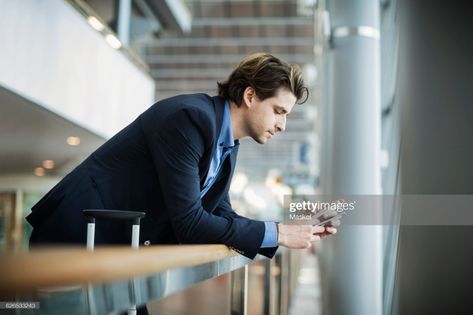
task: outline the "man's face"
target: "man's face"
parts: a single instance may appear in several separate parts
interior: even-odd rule
[[[291,111],[297,100],[293,93],[284,88],[280,88],[274,97],[268,98],[262,101],[257,97],[252,88],[248,88],[245,92],[245,101],[248,107],[247,126],[247,130],[250,137],[260,144],[264,144],[277,133],[285,130],[287,116]]]

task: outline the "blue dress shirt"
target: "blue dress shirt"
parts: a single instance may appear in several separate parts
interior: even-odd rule
[[[209,169],[201,194],[201,198],[204,196],[214,183],[217,178],[224,161],[227,156],[234,150],[236,146],[231,125],[230,110],[228,101],[226,101],[224,106],[223,121],[218,139],[216,143],[216,148],[212,157]],[[276,247],[277,245],[277,228],[275,222],[265,222],[265,232],[261,247],[261,248]]]

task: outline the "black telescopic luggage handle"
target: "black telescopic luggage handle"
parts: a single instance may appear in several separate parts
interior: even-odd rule
[[[133,224],[139,225],[141,218],[145,217],[145,212],[129,211],[117,210],[95,209],[87,209],[83,211],[83,215],[87,217],[90,223],[95,223],[95,219],[118,220],[133,220]]]
[[[139,237],[140,219],[145,217],[145,212],[129,211],[117,210],[95,209],[83,209],[83,214],[87,219],[88,223],[87,230],[87,249],[92,252],[94,248],[95,230],[95,223],[96,219],[113,220],[133,220],[132,233],[132,248],[139,248]]]

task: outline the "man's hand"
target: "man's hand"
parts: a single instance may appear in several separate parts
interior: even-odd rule
[[[319,234],[320,238],[323,239],[328,236],[336,233],[337,229],[336,228],[340,226],[341,223],[338,217],[339,217],[339,213],[334,210],[330,210],[332,211],[329,211],[316,221],[314,225],[316,225],[321,222],[329,219],[333,219],[327,223],[321,226],[325,227],[325,231],[324,232]]]
[[[313,241],[318,241],[327,235],[336,233],[336,229],[331,227],[327,231],[324,226],[300,225],[292,225],[278,224],[278,245],[293,249],[302,249],[311,247]]]

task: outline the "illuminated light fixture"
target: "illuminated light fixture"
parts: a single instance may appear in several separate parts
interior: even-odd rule
[[[89,16],[88,19],[87,18],[89,24],[96,30],[100,32],[104,30],[104,26],[97,18],[93,16]]]
[[[268,207],[267,206],[266,200],[262,197],[257,194],[256,193],[252,188],[246,188],[243,193],[244,200],[249,204],[255,208],[259,210],[263,210]]]
[[[67,144],[71,146],[78,146],[80,143],[80,137],[71,136],[66,139]]]
[[[35,176],[41,177],[45,175],[45,171],[44,168],[40,167],[36,167],[38,168],[35,168],[34,173]]]
[[[113,35],[111,34],[107,34],[109,35],[106,35],[105,39],[110,46],[115,49],[119,49],[122,45],[120,41]]]
[[[42,164],[45,169],[53,169],[55,165],[54,161],[52,160],[44,160]]]
[[[316,66],[313,64],[306,64],[302,69],[305,81],[309,86],[315,86],[317,80],[318,74],[318,72]]]
[[[231,183],[230,190],[233,194],[241,194],[245,188],[248,182],[248,177],[243,173],[236,173],[233,177],[233,179]]]

